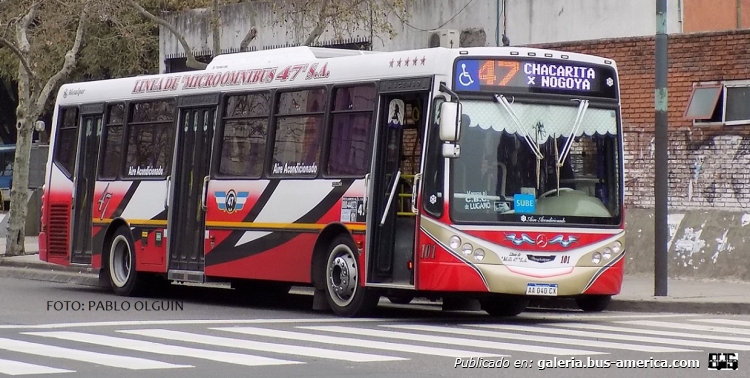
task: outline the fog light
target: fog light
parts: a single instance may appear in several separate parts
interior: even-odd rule
[[[461,243],[461,239],[457,236],[453,235],[455,236],[451,236],[449,243],[450,247],[457,250]]]
[[[609,260],[612,256],[612,249],[608,248],[605,248],[602,252],[602,256],[605,260]]]
[[[461,247],[462,252],[467,255],[471,254],[473,249],[472,245],[467,243]]]
[[[592,263],[597,264],[599,264],[601,261],[602,256],[601,253],[597,252],[595,252],[592,256]]]
[[[485,252],[481,249],[476,249],[474,252],[474,258],[479,261],[481,261],[483,260],[485,256]]]

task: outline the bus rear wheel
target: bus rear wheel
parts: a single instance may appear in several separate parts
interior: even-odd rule
[[[611,300],[611,295],[584,295],[578,296],[575,300],[578,307],[585,312],[601,312],[605,310],[608,306]]]
[[[127,227],[121,226],[116,231],[112,238],[109,249],[107,269],[109,274],[110,284],[115,293],[122,296],[136,296],[142,293],[145,287],[145,277],[141,277],[136,270],[136,257],[131,234]]]
[[[335,238],[330,245],[325,267],[326,296],[328,303],[335,314],[348,317],[364,316],[372,311],[377,305],[379,297],[376,293],[366,288],[360,284],[359,253],[353,241],[348,236],[340,235]]]
[[[485,298],[480,300],[482,309],[492,316],[501,316],[510,317],[515,316],[523,312],[529,304],[529,298],[518,295],[497,295]]]

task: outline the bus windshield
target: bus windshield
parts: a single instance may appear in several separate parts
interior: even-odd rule
[[[502,96],[495,96],[494,100],[462,100],[463,108],[461,139],[461,157],[452,160],[451,179],[451,218],[458,222],[494,222],[616,224],[620,223],[621,192],[619,168],[620,156],[617,112],[615,108],[596,107],[585,100],[572,100],[569,105],[563,103],[545,104],[536,102],[510,101]]]

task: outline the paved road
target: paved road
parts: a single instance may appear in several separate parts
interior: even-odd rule
[[[370,319],[343,319],[307,310],[306,296],[291,296],[275,303],[239,302],[223,291],[211,290],[168,293],[165,299],[115,297],[97,290],[22,280],[0,279],[0,312],[4,324],[0,325],[0,375],[64,376],[169,377],[242,376],[311,377],[543,377],[560,376],[595,377],[707,377],[708,352],[738,352],[741,357],[750,349],[750,316],[724,316],[624,313],[585,314],[578,312],[529,312],[513,319],[492,319],[484,315],[440,312],[428,306],[388,307]],[[697,361],[700,366],[695,369],[616,369],[617,360],[642,361],[644,365]],[[609,369],[572,369],[575,364],[612,365]],[[486,368],[486,366],[509,364],[508,368]],[[744,364],[731,376],[740,376]],[[485,368],[470,368],[477,363]],[[68,309],[54,310],[67,304]]]

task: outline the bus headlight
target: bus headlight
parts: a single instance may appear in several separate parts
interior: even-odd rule
[[[593,264],[598,264],[601,262],[602,256],[600,252],[596,252],[592,255],[592,259],[591,260]]]
[[[462,252],[466,255],[470,255],[472,252],[473,248],[471,244],[467,243],[461,247]]]
[[[613,243],[611,247],[612,250],[614,254],[619,254],[622,249],[622,244],[620,241],[616,241],[618,242]]]
[[[485,251],[484,253],[483,249],[479,248],[474,251],[474,258],[479,261],[481,261],[483,260],[485,256]]]
[[[602,252],[602,256],[605,260],[609,260],[612,256],[612,252],[613,252],[611,248],[605,248]]]
[[[461,239],[457,236],[454,235],[453,237],[452,235],[449,241],[449,246],[453,249],[458,249],[458,248],[461,244]]]

